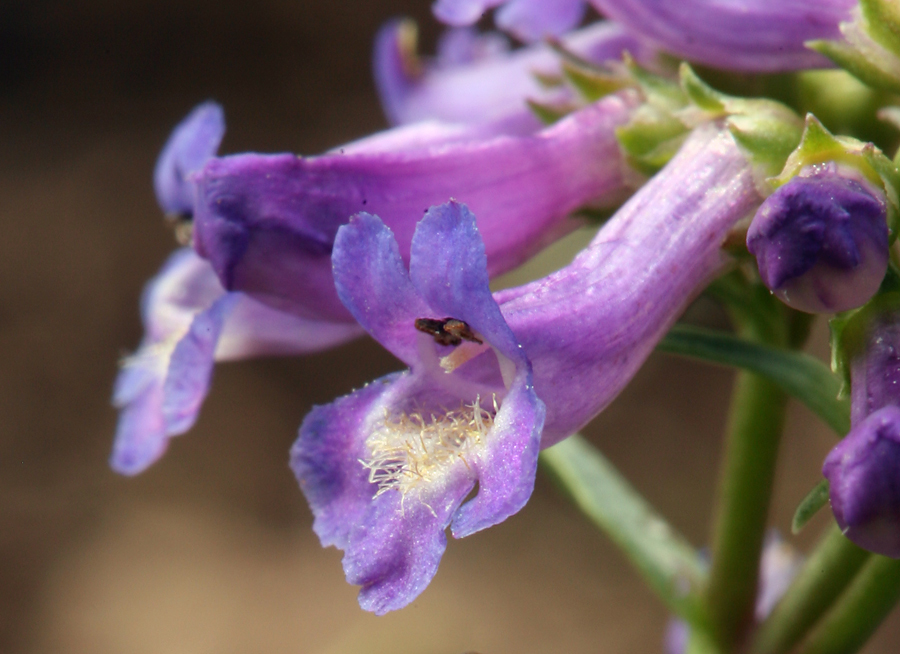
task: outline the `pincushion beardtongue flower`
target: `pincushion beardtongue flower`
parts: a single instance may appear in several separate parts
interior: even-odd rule
[[[388,376],[326,406],[315,408],[304,422],[292,452],[292,466],[315,515],[314,529],[324,544],[345,550],[344,567],[349,582],[362,585],[361,606],[380,613],[405,606],[422,591],[433,575],[446,544],[444,529],[450,524],[454,536],[461,537],[505,519],[524,505],[532,489],[537,451],[573,433],[606,406],[628,382],[659,339],[705,283],[728,264],[719,248],[731,228],[760,202],[750,166],[728,131],[711,124],[693,134],[672,162],[621,208],[587,249],[566,268],[534,284],[489,295],[484,252],[471,212],[455,202],[431,208],[413,237],[408,275],[393,235],[377,218],[362,213],[339,231],[333,255],[336,286],[342,301],[370,334],[411,368],[408,372]],[[451,319],[463,323],[472,336],[449,346],[439,342]],[[479,489],[474,500],[459,506],[476,481]],[[458,424],[482,425],[459,436]]]
[[[393,124],[404,124],[422,120],[437,120],[465,123],[493,123],[508,133],[526,133],[536,131],[540,124],[525,100],[559,104],[571,99],[571,92],[561,84],[549,89],[545,80],[562,77],[560,57],[549,45],[541,43],[514,50],[495,45],[498,34],[478,35],[462,28],[446,35],[437,57],[431,60],[420,58],[416,51],[416,26],[411,20],[395,20],[383,26],[376,37],[373,60],[375,81],[385,114]],[[600,22],[566,35],[559,40],[568,51],[598,65],[610,60],[620,60],[626,50],[638,61],[649,65],[657,54],[613,22]],[[478,43],[492,43],[479,52]]]
[[[156,277],[148,283],[141,303],[145,334],[142,344],[135,353],[125,358],[115,385],[113,403],[121,411],[109,465],[117,472],[130,475],[142,472],[163,455],[171,437],[184,433],[193,426],[209,387],[214,362],[269,355],[306,353],[324,349],[358,336],[362,330],[354,323],[330,323],[307,320],[272,309],[241,293],[228,293],[222,288],[209,264],[187,247],[173,254]]]
[[[399,239],[402,257],[407,258],[414,227],[426,208],[454,196],[485,216],[479,227],[486,246],[491,276],[519,265],[537,250],[580,224],[568,216],[582,206],[620,202],[627,189],[615,129],[628,121],[640,102],[637,92],[625,91],[599,101],[534,134],[525,136],[491,135],[489,127],[422,124],[394,129],[318,157],[302,158],[291,154],[271,155],[248,154],[212,159],[195,178],[199,188],[194,227],[195,249],[211,262],[226,289],[246,292],[276,308],[308,318],[343,321],[351,317],[336,296],[331,275],[331,251],[337,229],[359,210],[379,215]]]
[[[225,292],[209,263],[187,247],[176,251],[147,285],[140,305],[145,332],[142,344],[135,353],[125,358],[115,384],[113,404],[121,411],[109,465],[121,474],[138,474],[163,455],[171,437],[186,432],[193,425],[208,390],[214,361],[231,360],[265,355],[306,353],[330,347],[360,335],[361,329],[354,321],[330,322],[305,319],[274,310],[239,292]],[[224,133],[224,119],[220,106],[208,101],[194,109],[175,129],[161,152],[154,173],[154,186],[160,207],[169,215],[181,220],[190,220],[193,210],[194,184],[189,175],[214,154]]]
[[[453,202],[430,209],[415,230],[408,273],[392,233],[378,218],[362,213],[339,230],[334,250],[335,282],[342,300],[367,331],[410,367],[408,372],[388,376],[328,406],[317,407],[305,418],[290,461],[315,515],[314,529],[324,545],[335,545],[345,551],[344,567],[348,582],[361,585],[360,605],[379,614],[405,606],[423,590],[435,573],[446,544],[445,529],[450,526],[455,537],[462,537],[501,521],[524,506],[533,488],[544,406],[533,391],[530,364],[503,319],[489,289],[484,248],[471,213],[463,206]],[[416,321],[446,315],[463,324],[468,337],[463,345],[449,345],[416,327]],[[477,482],[478,494],[462,504]]]

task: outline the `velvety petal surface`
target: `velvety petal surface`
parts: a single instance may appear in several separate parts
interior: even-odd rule
[[[839,22],[849,19],[856,0],[824,0],[820,2],[805,0],[734,0],[726,2],[715,0],[591,0],[592,4],[604,15],[619,23],[638,36],[679,57],[717,68],[756,72],[769,72],[831,67],[826,58],[806,48],[804,44],[807,40],[840,38]]]
[[[157,161],[154,172],[154,188],[159,205],[167,214],[180,215],[189,215],[193,213],[194,186],[188,179],[189,174],[201,168],[207,159],[215,155],[225,132],[224,113],[220,105],[213,102],[206,102],[198,106],[176,126],[164,147]]]

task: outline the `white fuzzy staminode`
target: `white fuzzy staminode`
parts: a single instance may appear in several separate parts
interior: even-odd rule
[[[370,457],[359,462],[369,470],[369,482],[378,485],[377,497],[391,490],[398,490],[404,495],[413,490],[434,481],[454,463],[461,460],[468,468],[467,458],[472,448],[482,443],[492,426],[497,407],[496,397],[494,401],[493,413],[481,407],[479,397],[471,404],[461,404],[459,408],[436,415],[432,413],[426,418],[420,411],[404,412],[392,416],[386,412],[384,418],[366,441]]]

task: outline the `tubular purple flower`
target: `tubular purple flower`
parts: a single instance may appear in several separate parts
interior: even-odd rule
[[[329,323],[310,321],[276,311],[240,293],[227,293],[220,285],[210,265],[187,247],[173,254],[156,277],[147,284],[141,304],[145,334],[142,344],[134,354],[124,359],[115,386],[113,403],[121,412],[110,462],[113,469],[122,474],[133,475],[145,470],[164,453],[170,437],[183,433],[192,426],[208,389],[214,361],[233,360],[257,356],[310,352],[329,347],[359,335],[362,329],[353,322]]]
[[[614,129],[628,121],[639,101],[636,93],[624,92],[590,106],[533,135],[485,137],[486,128],[422,124],[398,128],[317,157],[248,154],[212,159],[196,177],[198,200],[194,222],[195,248],[210,261],[227,289],[246,292],[276,308],[309,318],[344,321],[349,315],[335,293],[331,275],[331,251],[337,228],[362,209],[377,213],[394,232],[406,261],[416,222],[428,207],[454,197],[484,215],[480,227],[486,246],[490,275],[509,270],[551,241],[580,224],[567,216],[582,206],[618,202],[625,191],[622,164]]]
[[[778,3],[767,0],[740,0],[728,2],[713,0],[591,0],[592,4],[607,17],[620,23],[630,31],[661,49],[683,58],[717,68],[756,72],[772,72],[831,67],[829,60],[806,47],[804,42],[815,39],[832,39],[840,36],[839,24],[850,17],[857,0],[784,0]]]
[[[583,426],[618,394],[691,299],[728,263],[719,248],[731,228],[760,203],[750,166],[728,131],[712,125],[696,130],[670,164],[629,200],[571,265],[540,281],[489,296],[484,250],[470,211],[455,202],[430,209],[413,236],[408,276],[399,245],[383,222],[363,214],[339,231],[333,254],[335,280],[340,298],[365,329],[411,368],[408,372],[388,376],[308,415],[292,451],[292,466],[315,515],[314,527],[324,546],[333,545],[345,550],[344,567],[349,582],[362,585],[362,607],[381,613],[406,605],[426,587],[446,545],[444,531],[448,524],[456,538],[496,523],[520,509],[532,490],[536,449],[554,444]],[[479,491],[474,500],[460,506],[477,478]]]
[[[176,126],[165,145],[157,161],[154,172],[154,188],[158,202],[166,214],[178,216],[190,216],[193,212],[194,186],[188,179],[189,174],[200,169],[209,158],[215,155],[225,132],[224,112],[218,104],[210,101],[197,106]]]
[[[834,313],[861,307],[876,293],[887,270],[889,254],[888,247],[887,203],[883,192],[869,183],[854,169],[844,168],[833,162],[806,167],[801,173],[776,190],[761,206],[748,231],[747,247],[756,257],[762,281],[784,302],[795,309],[811,313]]]
[[[466,123],[493,122],[506,133],[522,134],[535,131],[540,124],[525,102],[529,99],[545,102],[560,101],[568,97],[565,88],[548,89],[538,81],[537,75],[559,76],[561,71],[559,55],[544,43],[512,51],[497,48],[495,36],[462,38],[462,30],[454,32],[455,46],[442,48],[435,62],[421,62],[416,54],[415,24],[407,20],[394,20],[385,25],[376,36],[373,63],[375,80],[385,113],[393,124],[402,124],[429,119]],[[599,64],[609,60],[619,60],[626,49],[641,63],[649,63],[656,54],[612,22],[594,24],[561,38],[565,47],[585,59]],[[489,46],[478,48],[490,38]],[[477,50],[488,52],[479,57]]]
[[[380,219],[362,213],[339,231],[334,254],[337,290],[359,323],[410,367],[409,371],[384,378],[328,406],[316,407],[304,422],[290,461],[315,515],[314,529],[324,545],[334,545],[345,550],[344,567],[348,582],[361,585],[360,604],[379,614],[405,606],[429,584],[446,545],[446,527],[460,538],[501,521],[524,506],[533,488],[544,407],[533,391],[530,364],[502,316],[488,286],[485,251],[472,214],[463,206],[453,202],[429,210],[415,231],[408,273],[395,239]],[[446,375],[448,359],[485,354],[477,368]],[[479,490],[474,499],[462,504],[477,482]],[[453,326],[442,316],[453,316]]]
[[[585,11],[585,0],[436,0],[432,6],[435,16],[444,23],[454,26],[463,26],[475,24],[490,8],[500,7],[495,16],[495,22],[499,27],[526,42],[536,41],[547,36],[558,36],[575,27],[583,18]]]

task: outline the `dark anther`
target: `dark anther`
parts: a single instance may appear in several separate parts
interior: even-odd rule
[[[475,334],[466,322],[452,318],[446,318],[442,320],[426,318],[417,318],[415,322],[415,328],[434,337],[435,341],[439,344],[456,346],[461,344],[462,339],[480,344],[484,342]]]

